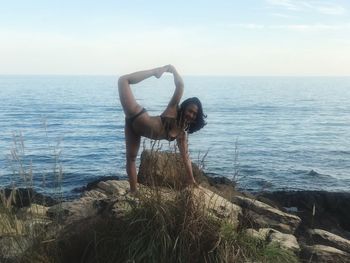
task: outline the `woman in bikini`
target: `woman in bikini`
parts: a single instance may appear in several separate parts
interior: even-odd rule
[[[187,133],[192,133],[197,131],[204,127],[206,115],[204,115],[201,103],[197,97],[187,99],[179,106],[180,100],[183,94],[184,86],[183,80],[173,65],[168,65],[161,67],[137,72],[121,76],[118,81],[118,87],[120,100],[126,117],[125,126],[126,156],[126,169],[129,180],[131,193],[137,192],[137,185],[136,160],[142,136],[147,138],[159,140],[164,139],[171,141],[176,139],[180,153],[184,162],[187,176],[186,183],[189,185],[197,185],[193,176],[191,162],[188,152]],[[153,77],[160,78],[165,71],[174,75],[175,91],[165,111],[159,116],[150,116],[144,108],[137,103],[131,90],[130,85],[138,83],[148,78]]]

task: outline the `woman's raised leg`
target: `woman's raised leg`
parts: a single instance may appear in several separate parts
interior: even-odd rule
[[[167,71],[168,66],[163,66],[165,67],[161,67],[148,70],[140,71],[125,75],[119,78],[118,83],[119,97],[125,114],[127,118],[132,116],[136,114],[141,110],[141,106],[137,103],[131,90],[130,85],[138,83],[150,77],[154,76],[160,78],[163,73]]]

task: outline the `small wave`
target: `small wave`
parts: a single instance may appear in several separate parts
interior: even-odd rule
[[[319,176],[320,174],[313,170],[310,170],[308,173],[308,175],[313,176]]]
[[[315,171],[316,170],[310,169],[312,170],[308,171],[306,175],[313,177],[332,178],[332,176],[326,174],[322,174]]]
[[[272,190],[276,188],[276,185],[270,180],[266,179],[262,177],[244,177],[243,180],[238,183],[238,188],[248,190],[246,191],[258,192],[264,190]]]
[[[350,155],[350,151],[348,150],[340,150],[336,151],[330,151],[331,154],[337,154],[346,155]]]
[[[274,188],[274,184],[270,181],[264,180],[266,179],[263,179],[259,180],[256,182],[257,186],[262,188],[263,189],[270,189]]]
[[[251,166],[247,165],[242,165],[240,168],[240,172],[245,175],[255,175],[264,173],[264,171],[263,170],[256,167]]]
[[[293,169],[292,174],[298,175],[304,177],[308,177],[308,178],[312,177],[327,178],[333,178],[333,176],[327,174],[323,174],[318,172],[313,169],[309,170],[294,170]]]

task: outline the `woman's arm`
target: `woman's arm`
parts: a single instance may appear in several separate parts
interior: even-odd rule
[[[188,151],[188,145],[187,134],[188,133],[184,132],[179,136],[177,138],[177,142],[179,150],[183,160],[187,177],[186,180],[186,184],[191,185],[197,185],[193,175],[192,166]]]
[[[164,116],[176,116],[177,112],[177,106],[179,103],[182,97],[184,89],[184,83],[182,78],[174,66],[170,65],[168,65],[167,72],[172,73],[174,77],[175,90],[173,95],[166,109],[162,114]]]

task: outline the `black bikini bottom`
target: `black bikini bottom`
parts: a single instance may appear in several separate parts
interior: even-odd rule
[[[135,120],[141,115],[146,112],[148,111],[144,108],[142,110],[133,116],[126,118],[125,119],[126,124],[131,125],[132,125]]]

